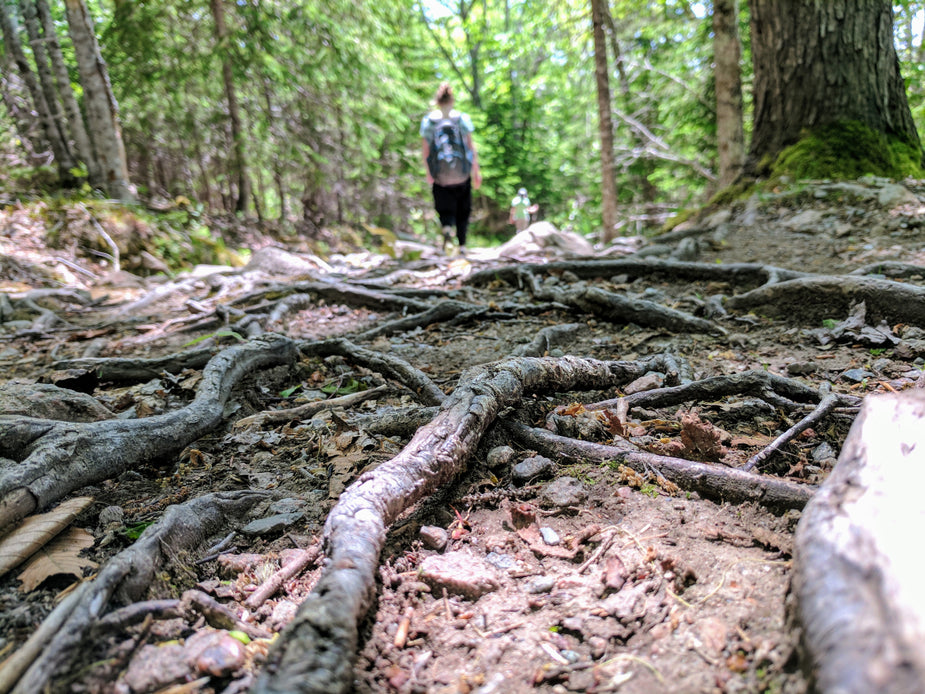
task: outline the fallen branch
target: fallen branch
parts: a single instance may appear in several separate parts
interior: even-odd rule
[[[264,411],[241,419],[235,422],[233,429],[241,429],[251,426],[263,426],[267,424],[277,424],[295,420],[310,418],[319,412],[340,407],[349,407],[377,397],[383,395],[389,391],[389,386],[383,385],[374,388],[329,399],[309,402],[294,408]]]
[[[504,422],[500,426],[518,443],[545,456],[576,463],[602,463],[618,462],[628,466],[642,474],[654,470],[682,489],[695,492],[706,498],[733,503],[754,502],[778,513],[791,509],[801,509],[813,495],[816,488],[734,469],[649,453],[634,448],[609,446],[559,436],[550,432],[514,422]]]
[[[299,552],[298,556],[282,567],[269,578],[253,593],[245,600],[245,606],[252,611],[257,609],[281,587],[283,583],[301,572],[316,561],[321,553],[321,544],[315,544]]]
[[[794,439],[801,433],[823,419],[840,404],[841,399],[838,395],[830,393],[823,397],[818,406],[810,413],[780,435],[766,447],[749,459],[741,469],[747,471],[765,462],[776,453],[787,443]]]

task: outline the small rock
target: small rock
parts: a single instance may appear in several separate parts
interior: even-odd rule
[[[556,578],[552,576],[540,576],[533,579],[527,584],[526,589],[527,592],[533,594],[549,593],[555,586],[556,582]]]
[[[300,512],[277,514],[253,521],[247,524],[241,531],[244,535],[251,536],[258,536],[281,532],[302,518],[304,514]]]
[[[836,459],[837,457],[835,452],[831,445],[826,442],[824,442],[814,449],[812,453],[812,458],[815,463],[820,464],[827,463]]]
[[[186,652],[199,672],[217,677],[225,677],[242,668],[245,662],[246,653],[244,645],[225,631],[203,631],[195,634],[186,641]]]
[[[455,551],[440,555],[432,555],[425,558],[420,565],[420,579],[436,590],[438,595],[444,587],[450,593],[457,594],[472,600],[478,599],[483,594],[497,590],[500,586],[493,567],[484,560],[468,552]]]
[[[487,458],[487,463],[490,468],[495,469],[510,464],[515,455],[514,449],[506,445],[492,448],[488,453]]]
[[[267,622],[267,627],[275,632],[280,631],[293,619],[297,611],[298,607],[293,601],[283,599],[279,601],[273,608],[273,610]]]
[[[494,567],[501,570],[507,570],[511,568],[515,565],[515,559],[509,555],[492,551],[486,555],[485,560]]]
[[[864,369],[854,368],[846,371],[841,374],[842,379],[855,383],[861,383],[864,379],[876,377],[873,373]]]
[[[554,546],[560,544],[561,540],[559,536],[552,528],[546,527],[540,527],[540,533],[544,541],[547,545]]]
[[[559,652],[568,662],[572,664],[577,663],[580,659],[580,655],[576,651],[570,649],[566,649]]]
[[[627,395],[651,390],[662,387],[664,380],[664,375],[656,372],[650,372],[628,384],[624,389],[624,393]]]
[[[298,513],[304,510],[307,504],[304,500],[296,498],[285,498],[274,502],[269,508],[269,511],[273,514],[283,514]]]
[[[525,484],[531,480],[547,478],[553,475],[556,470],[556,464],[551,460],[542,456],[535,456],[526,459],[516,465],[512,469],[512,478],[516,484]]]
[[[448,539],[448,534],[445,529],[437,526],[422,526],[419,531],[419,535],[425,547],[438,551],[442,551],[446,547]]]
[[[558,508],[579,505],[587,499],[588,493],[583,484],[575,478],[566,476],[557,479],[550,483],[540,494],[540,502],[543,507],[552,508]]]

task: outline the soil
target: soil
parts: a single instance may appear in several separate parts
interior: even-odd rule
[[[759,507],[712,501],[616,465],[566,465],[554,460],[546,473],[515,482],[511,469],[535,453],[514,449],[513,459],[497,461],[498,436],[485,440],[461,480],[408,510],[389,532],[374,607],[362,625],[354,688],[358,692],[805,692],[809,687],[796,650],[799,631],[786,609],[792,538],[800,512],[775,515]],[[255,534],[238,533],[220,560],[205,548],[159,573],[148,598],[178,597],[189,588],[211,595],[270,636],[252,640],[239,660],[216,674],[167,647],[209,630],[201,618],[157,619],[95,637],[50,688],[62,692],[245,692],[259,674],[271,638],[284,627],[321,572],[317,566],[295,576],[259,609],[247,610],[242,603],[293,551],[313,544],[341,490],[361,473],[394,456],[410,437],[364,433],[351,418],[418,404],[413,392],[342,357],[328,357],[254,374],[237,393],[227,427],[198,441],[181,454],[78,492],[95,500],[74,522],[94,539],[79,556],[102,565],[172,505],[214,490],[257,488],[277,494],[241,522],[293,510],[287,523]],[[238,340],[210,321],[216,307],[257,291],[335,272],[340,279],[371,281],[405,269],[400,287],[455,295],[482,306],[532,303],[527,290],[496,282],[482,289],[465,285],[468,274],[506,261],[488,248],[450,257],[420,245],[404,262],[364,252],[332,254],[319,263],[304,242],[252,237],[252,247],[284,247],[313,270],[297,277],[261,272],[229,274],[226,283],[194,278],[142,311],[123,311],[166,281],[128,277],[74,245],[50,249],[26,205],[0,212],[2,291],[13,298],[39,287],[87,290],[95,301],[80,305],[57,299],[43,304],[67,323],[35,328],[34,315],[4,316],[0,361],[6,384],[74,384],[74,374],[55,368],[60,360],[93,352],[102,357],[155,357],[206,346],[218,350]],[[821,325],[751,313],[722,318],[726,335],[685,334],[610,322],[553,305],[538,311],[508,311],[493,318],[441,323],[367,341],[362,346],[406,359],[449,393],[464,369],[505,358],[550,324],[580,321],[585,327],[548,355],[632,360],[667,351],[684,362],[692,379],[759,369],[857,395],[917,387],[922,363],[906,326],[888,326],[897,339],[887,346],[824,339]],[[833,275],[888,261],[925,265],[925,182],[905,181],[901,189],[872,178],[847,185],[817,181],[708,211],[661,238],[623,240],[629,245],[704,264],[753,263]],[[627,438],[646,450],[739,467],[800,418],[753,397],[738,396],[675,407],[629,411]],[[74,571],[54,572],[27,592],[16,570],[0,578],[0,654],[14,652],[74,584]],[[820,484],[834,464],[854,414],[840,410],[787,445],[761,471],[805,484]],[[141,417],[170,411],[191,401],[199,372],[190,370],[133,384],[102,383],[91,389],[94,400],[118,417]],[[329,300],[300,305],[273,327],[300,341],[355,335],[396,316],[380,308],[356,308]],[[709,297],[738,291],[726,283],[615,276],[592,281],[614,291],[704,316]],[[277,425],[233,427],[239,418],[374,386],[391,382],[390,395],[344,410]],[[603,391],[534,396],[515,414],[539,427],[558,406],[560,419],[574,419],[580,436],[610,443],[614,434],[598,424],[582,429],[583,404],[617,396]],[[694,450],[682,435],[684,418],[697,432],[716,432],[713,450]],[[553,248],[518,256],[517,261],[557,259]],[[269,314],[275,295],[263,293],[253,313]],[[562,272],[552,281],[567,287],[578,280]],[[833,309],[828,319],[843,322],[849,315]],[[2,412],[25,414],[4,401]]]

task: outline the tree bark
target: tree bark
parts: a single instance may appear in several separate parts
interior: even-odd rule
[[[118,109],[110,84],[107,67],[101,55],[85,0],[66,0],[67,20],[83,87],[90,134],[97,160],[101,168],[104,189],[108,195],[126,202],[134,202],[135,196],[131,189],[118,116]]]
[[[800,138],[801,131],[841,121],[855,121],[920,148],[920,142],[909,108],[893,40],[892,3],[888,0],[843,0],[839,2],[819,2],[779,0],[750,0],[754,78],[754,127],[748,165],[754,170],[763,157],[766,161]]]
[[[802,628],[801,641],[807,657],[803,665],[813,681],[813,691],[824,693],[861,694],[872,692],[912,693],[925,691],[925,608],[921,595],[921,562],[919,552],[909,544],[910,535],[923,526],[925,513],[920,494],[925,478],[925,448],[921,434],[925,415],[925,394],[916,389],[897,395],[868,397],[848,436],[837,465],[805,509],[795,535],[794,567],[791,592],[792,615]]]
[[[70,77],[61,50],[54,23],[47,0],[35,0],[35,5],[57,85],[57,90],[66,112],[69,132],[74,141],[77,158],[86,164],[88,175],[90,186],[99,187],[104,183],[100,166],[96,159],[84,119],[72,87]]]
[[[721,188],[732,184],[742,172],[744,157],[743,107],[740,66],[741,50],[738,28],[738,0],[714,0],[713,20],[714,38],[714,66],[716,101],[717,149],[719,170],[718,184]]]
[[[603,230],[602,239],[605,244],[609,242],[616,236],[617,214],[617,195],[615,177],[614,152],[614,140],[609,79],[609,70],[604,28],[604,14],[602,4],[603,0],[591,0],[591,7],[593,31],[599,124],[601,147],[601,199]]]
[[[5,2],[0,4],[0,26],[7,52],[11,55],[19,73],[29,92],[35,109],[39,117],[43,132],[52,150],[62,183],[69,184],[72,177],[70,170],[74,164],[69,157],[63,135],[51,113],[51,109],[19,41],[17,26]]]
[[[222,0],[210,0],[210,7],[215,25],[215,36],[221,56],[222,68],[222,74],[228,107],[234,157],[234,167],[238,181],[235,211],[244,213],[251,193],[250,181],[247,171],[247,161],[244,145],[243,129],[239,106],[233,78],[233,69],[229,49],[228,33]]]
[[[39,26],[39,21],[35,6],[31,0],[20,0],[20,7],[30,46],[32,51],[40,88],[44,96],[49,112],[49,116],[53,122],[61,140],[62,152],[61,166],[66,167],[68,171],[75,167],[75,161],[72,155],[67,138],[68,129],[66,119],[62,110],[51,69],[49,56],[46,48],[46,44]]]

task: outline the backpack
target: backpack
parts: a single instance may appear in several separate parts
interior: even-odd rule
[[[433,126],[431,130],[427,163],[432,177],[439,185],[452,185],[465,182],[470,177],[472,155],[468,148],[465,137],[460,126],[460,118],[457,114],[431,122]]]

